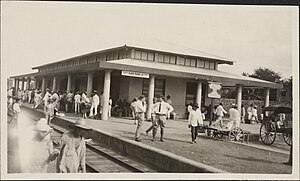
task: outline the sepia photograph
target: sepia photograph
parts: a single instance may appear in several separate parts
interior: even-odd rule
[[[286,180],[299,179],[299,6],[195,4],[171,3],[154,3],[22,1],[1,1],[1,173],[1,179],[41,180],[66,179],[150,180],[165,179],[214,180],[268,180],[273,179]]]

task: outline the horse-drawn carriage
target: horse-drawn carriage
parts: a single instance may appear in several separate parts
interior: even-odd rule
[[[282,135],[283,137],[284,142],[289,145],[292,145],[292,109],[287,107],[278,107],[270,106],[263,109],[263,119],[262,124],[260,128],[260,138],[263,143],[267,145],[269,145],[273,144],[275,140],[277,135]]]

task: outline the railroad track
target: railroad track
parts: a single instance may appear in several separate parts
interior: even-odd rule
[[[153,169],[142,163],[136,161],[123,155],[101,145],[91,140],[86,142],[86,168],[87,172],[92,173],[149,173],[153,173],[158,172]],[[54,131],[51,135],[51,139],[56,146],[59,141],[62,134],[68,131],[68,130],[53,124],[49,125],[52,127]],[[32,121],[37,121],[41,118],[35,115],[31,115]]]
[[[95,173],[108,173],[129,172],[146,173],[148,172],[150,173],[157,172],[152,169],[134,160],[124,156],[112,150],[102,146],[92,141],[88,141],[86,144],[86,167],[88,172]],[[51,136],[52,141],[56,144],[57,144],[62,134],[68,130],[52,124],[53,125],[49,125],[54,129],[54,131]]]

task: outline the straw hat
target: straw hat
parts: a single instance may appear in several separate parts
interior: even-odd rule
[[[41,118],[36,124],[35,126],[35,130],[40,131],[50,131],[48,130],[53,129],[47,124],[47,120],[45,118]]]
[[[85,119],[81,118],[80,118],[76,120],[75,124],[69,125],[71,127],[76,127],[84,129],[91,129],[91,128],[87,126],[86,121]]]

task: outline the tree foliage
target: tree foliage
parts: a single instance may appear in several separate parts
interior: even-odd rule
[[[260,67],[255,69],[253,74],[251,74],[243,72],[242,74],[243,76],[247,76],[259,79],[268,81],[278,83],[282,83],[282,78],[280,74],[281,73],[276,72],[269,68],[264,68]]]

